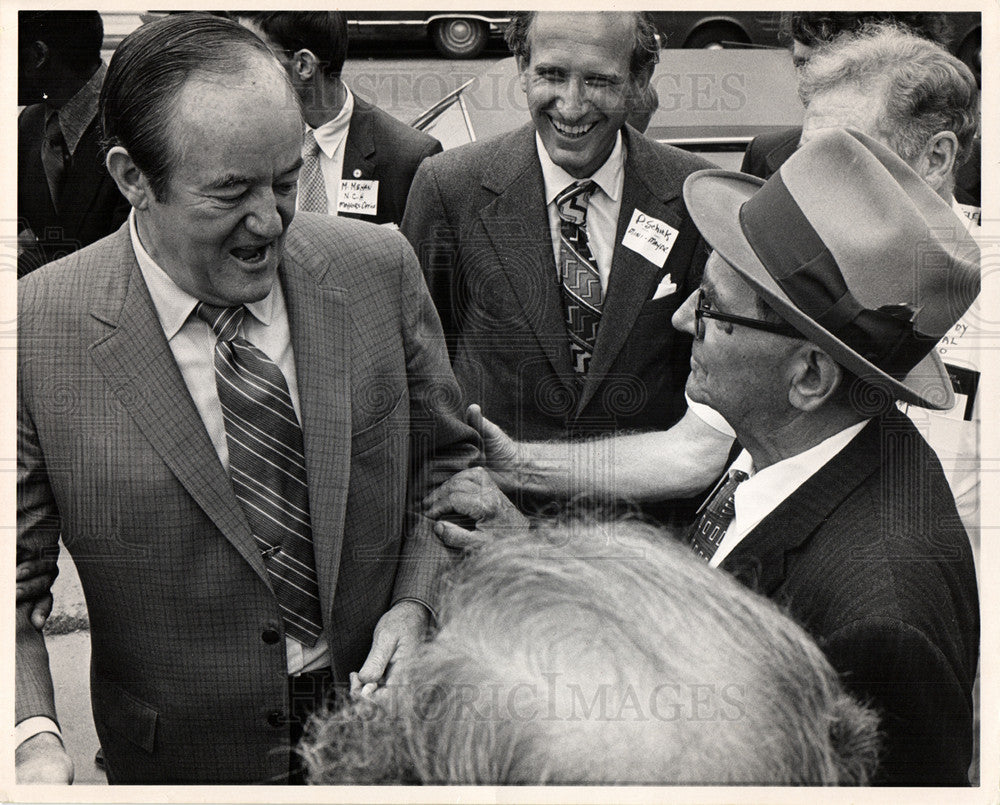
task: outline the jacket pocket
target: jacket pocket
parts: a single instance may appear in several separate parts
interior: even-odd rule
[[[355,456],[381,443],[387,438],[391,423],[396,417],[397,413],[407,397],[407,393],[404,388],[386,414],[371,424],[352,434],[351,454]]]
[[[157,711],[119,686],[112,684],[98,684],[93,687],[93,697],[95,714],[109,730],[150,754],[154,751],[158,715]]]

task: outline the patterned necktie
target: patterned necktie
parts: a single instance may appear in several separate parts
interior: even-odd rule
[[[307,128],[302,151],[303,162],[298,181],[298,210],[324,213],[328,213],[328,203],[325,183],[321,167],[321,152],[313,130]]]
[[[588,180],[571,184],[556,197],[555,201],[561,221],[560,230],[560,271],[565,309],[565,317],[570,343],[571,357],[575,371],[582,377],[587,371],[595,347],[603,300],[599,270],[588,244],[586,221],[589,198],[597,188],[596,182]]]
[[[287,635],[305,645],[314,646],[322,629],[310,516],[302,434],[284,377],[278,367],[267,356],[237,333],[246,311],[244,307],[220,308],[198,303],[194,313],[211,326],[217,337],[214,360],[218,393],[224,419],[229,455],[230,477],[265,562],[282,613]]]
[[[41,148],[41,158],[48,185],[53,206],[58,214],[60,192],[68,161],[68,150],[63,132],[60,125],[58,111],[53,110],[48,113]]]
[[[737,486],[748,478],[747,473],[739,470],[731,470],[728,476],[717,488],[704,507],[702,512],[692,529],[690,539],[692,549],[706,562],[710,561],[720,544],[735,514],[734,496]]]

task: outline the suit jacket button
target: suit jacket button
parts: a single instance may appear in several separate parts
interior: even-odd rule
[[[267,721],[270,726],[275,728],[285,726],[287,725],[287,721],[283,712],[279,710],[269,711],[267,717]]]
[[[271,645],[278,643],[280,639],[280,635],[278,631],[272,628],[267,628],[262,632],[261,637],[262,641],[266,644]]]

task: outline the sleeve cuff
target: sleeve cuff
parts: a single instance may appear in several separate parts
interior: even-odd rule
[[[54,733],[63,743],[63,737],[58,725],[50,718],[42,716],[36,716],[23,720],[15,726],[14,736],[15,738],[14,743],[15,747],[19,746],[26,741],[36,735],[46,732]]]

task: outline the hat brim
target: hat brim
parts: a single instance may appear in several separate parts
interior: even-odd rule
[[[955,398],[949,375],[935,347],[902,379],[894,378],[863,357],[798,309],[773,278],[752,249],[739,224],[739,208],[765,183],[756,177],[719,169],[706,169],[690,175],[684,185],[684,199],[692,219],[709,245],[785,320],[812,342],[828,353],[836,362],[873,386],[887,388],[897,400],[933,409],[946,410],[954,406]]]

